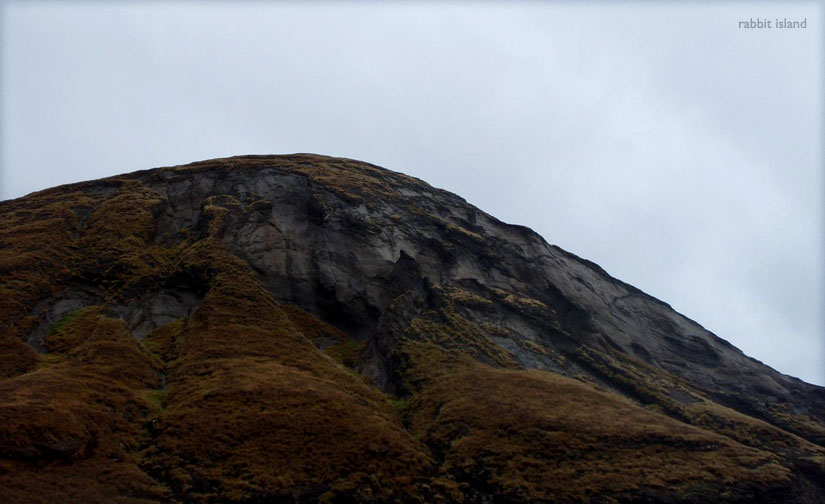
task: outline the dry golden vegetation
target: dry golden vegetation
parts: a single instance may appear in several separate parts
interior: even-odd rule
[[[50,333],[46,343],[53,351],[32,371],[0,382],[0,487],[7,502],[111,502],[145,502],[161,500],[168,493],[165,488],[142,471],[135,450],[145,437],[143,422],[151,406],[146,399],[144,390],[158,386],[156,367],[149,356],[143,353],[122,322],[106,316],[102,307],[88,307]]]
[[[747,502],[780,496],[795,482],[797,461],[815,474],[825,475],[825,449],[777,427],[718,405],[669,374],[631,357],[621,360],[587,347],[568,357],[529,340],[516,343],[567,368],[572,361],[633,399],[555,373],[520,370],[515,357],[494,340],[513,337],[507,330],[489,322],[472,322],[463,309],[485,311],[495,302],[533,313],[548,307],[525,294],[493,289],[483,295],[460,288],[431,287],[442,303],[413,317],[393,354],[399,396],[387,396],[355,373],[367,345],[299,307],[277,304],[247,263],[229,251],[223,239],[227,224],[242,205],[233,195],[213,197],[204,203],[197,225],[182,231],[180,241],[163,247],[155,235],[164,197],[127,176],[53,189],[0,204],[0,490],[5,502],[467,502],[624,502],[660,499],[664,502]],[[335,192],[354,204],[377,205],[400,198],[398,186],[424,193],[436,191],[419,180],[349,160],[298,155],[278,158],[251,157],[209,161],[172,169],[195,176],[213,170],[251,170],[272,165],[306,175],[317,188]],[[161,289],[181,289],[198,294],[199,302],[190,314],[155,329],[138,342],[113,307]],[[99,302],[65,313],[44,330],[42,354],[23,341],[45,322],[49,301],[76,286],[94,293]],[[798,429],[820,436],[822,425],[779,409],[772,414]],[[473,242],[481,239],[476,232],[454,224],[447,230]],[[673,389],[693,398],[685,403],[673,399]]]
[[[68,314],[50,328],[43,357],[28,351],[30,364],[0,384],[0,484],[11,501],[28,502],[37,488],[52,501],[150,501],[180,499],[187,501],[245,501],[259,499],[337,500],[341,494],[363,501],[437,502],[456,492],[450,479],[441,479],[430,455],[403,427],[399,416],[383,395],[318,350],[311,341],[323,336],[349,345],[343,332],[291,306],[281,310],[243,262],[228,252],[218,238],[227,210],[216,203],[205,206],[200,237],[168,250],[148,244],[150,216],[140,210],[154,203],[140,191],[135,197],[117,196],[103,206],[110,221],[99,223],[94,212],[87,222],[100,228],[79,237],[90,257],[77,260],[70,249],[65,260],[97,261],[98,278],[91,278],[111,302],[157,285],[164,277],[184,276],[207,290],[198,308],[190,317],[159,328],[138,344],[120,319],[108,316],[105,306],[94,306]],[[48,276],[42,283],[52,282],[50,295],[59,289],[58,277]],[[346,361],[352,348],[340,353]]]
[[[589,347],[581,347],[576,356],[577,360],[649,409],[661,412],[686,423],[718,433],[745,445],[787,455],[793,453],[803,453],[810,457],[825,455],[825,448],[765,421],[741,413],[712,401],[680,379],[634,357],[626,356],[621,361]],[[674,399],[674,391],[678,391],[683,401]],[[808,419],[812,427],[817,425]],[[825,472],[825,464],[820,468]],[[797,418],[806,418],[798,414]]]
[[[304,500],[331,499],[344,492],[363,501],[384,501],[408,494],[436,501],[445,495],[438,485],[425,488],[418,482],[436,469],[433,460],[403,428],[397,413],[388,405],[383,395],[322,354],[311,341],[319,336],[340,339],[344,334],[295,308],[280,309],[244,264],[227,252],[220,242],[208,237],[181,256],[186,269],[213,272],[207,280],[211,288],[164,355],[168,375],[163,414],[157,419],[151,444],[142,453],[146,470],[187,501],[271,499],[297,497]],[[216,232],[221,219],[213,218],[209,233]]]
[[[444,468],[462,484],[483,488],[505,500],[525,502],[586,502],[593,496],[625,498],[666,493],[685,495],[695,492],[730,494],[783,487],[791,478],[790,471],[771,453],[743,446],[725,437],[683,424],[665,416],[651,412],[622,398],[571,379],[547,372],[503,370],[475,364],[462,371],[447,375],[414,395],[410,402],[412,431],[434,449]]]

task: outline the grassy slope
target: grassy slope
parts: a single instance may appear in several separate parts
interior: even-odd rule
[[[366,501],[383,501],[411,495],[410,502],[438,501],[455,492],[453,482],[442,478],[430,453],[407,432],[386,398],[310,342],[318,334],[341,338],[341,333],[293,307],[283,311],[260,285],[246,265],[225,250],[218,236],[227,210],[217,205],[205,208],[202,234],[171,250],[148,244],[153,199],[129,186],[89,217],[89,229],[60,251],[47,237],[47,226],[36,236],[5,230],[15,248],[4,248],[2,258],[20,282],[3,282],[6,290],[20,289],[20,295],[4,297],[5,320],[26,320],[7,314],[30,310],[36,297],[21,287],[26,282],[45,285],[41,291],[52,295],[81,276],[113,302],[162,284],[164,278],[184,276],[206,294],[193,316],[157,330],[139,345],[120,320],[107,316],[105,307],[92,307],[67,316],[52,327],[46,342],[50,353],[39,356],[19,342],[20,326],[4,335],[12,347],[21,349],[25,362],[11,351],[3,355],[8,377],[0,385],[0,484],[10,501],[36,501],[40,492],[49,500],[126,501],[181,499],[189,501],[274,499],[333,500],[341,493]],[[28,246],[45,268],[62,263],[77,265],[64,275],[39,275],[28,256],[16,253]],[[43,212],[60,212],[67,202],[42,198]]]
[[[409,402],[410,430],[432,447],[444,466],[459,482],[500,496],[503,502],[585,502],[594,496],[636,498],[668,493],[690,499],[706,495],[722,501],[754,496],[787,486],[793,476],[772,453],[744,446],[728,438],[677,421],[640,407],[628,400],[579,381],[548,372],[498,369],[469,361],[427,381]],[[411,343],[407,350],[415,367],[431,369],[438,360],[454,361],[429,344]]]
[[[398,355],[399,375],[409,396],[391,401],[344,366],[356,364],[361,349],[340,331],[295,308],[276,304],[245,264],[225,249],[219,238],[229,209],[216,202],[204,208],[201,225],[182,243],[166,249],[153,243],[154,216],[161,197],[125,176],[104,183],[115,193],[105,198],[85,185],[51,190],[0,205],[0,385],[0,487],[7,502],[83,501],[87,502],[248,501],[267,498],[288,501],[475,501],[490,492],[503,502],[586,501],[597,494],[602,499],[655,497],[667,492],[686,501],[747,500],[781,491],[797,477],[786,456],[802,454],[820,472],[825,464],[823,449],[770,425],[705,400],[686,406],[672,403],[660,390],[679,381],[633,362],[615,362],[584,349],[579,359],[613,382],[631,381],[646,407],[586,383],[543,372],[518,370],[510,355],[491,340],[491,331],[463,319],[451,305],[413,321]],[[204,293],[203,301],[190,317],[163,326],[139,344],[105,307],[157,289],[178,286]],[[297,157],[283,162],[352,200],[364,202],[395,195],[383,171],[344,161]],[[100,291],[104,304],[69,314],[51,328],[46,341],[49,353],[38,355],[19,339],[40,323],[31,313],[37,303],[74,284]],[[214,162],[233,169],[249,169],[262,162],[254,159]],[[321,339],[340,341],[321,353],[312,343]],[[489,303],[487,299],[452,293],[466,303]],[[181,169],[197,171],[207,163]]]

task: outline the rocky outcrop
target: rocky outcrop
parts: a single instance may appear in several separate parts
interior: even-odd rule
[[[59,446],[80,446],[71,459],[92,465],[106,442],[123,445],[115,455],[144,481],[140,491],[122,493],[114,483],[97,483],[102,495],[138,495],[145,499],[228,501],[283,499],[287,501],[565,502],[594,501],[729,502],[814,502],[825,497],[825,389],[775,372],[652,297],[612,277],[596,265],[552,245],[527,228],[503,223],[457,197],[413,178],[361,162],[312,155],[236,157],[145,171],[53,189],[0,204],[1,328],[6,357],[0,400],[0,418],[9,419],[0,439],[0,475],[22,501],[35,464],[55,464],[47,453],[6,448],[13,433],[9,402],[30,387],[58,387],[50,376],[75,376],[77,365],[103,365],[75,349],[99,337],[101,324],[132,339],[115,341],[144,356],[145,378],[124,383],[119,394],[137,429],[126,441],[116,432],[91,429],[103,440],[93,447],[79,434]],[[408,461],[410,470],[375,464],[387,457]],[[55,407],[75,416],[86,406],[75,402]],[[66,491],[56,476],[48,482],[56,496]],[[295,470],[271,459],[302,460]],[[75,346],[60,346],[70,332]],[[329,433],[353,440],[343,444]],[[197,420],[206,414],[214,426]]]

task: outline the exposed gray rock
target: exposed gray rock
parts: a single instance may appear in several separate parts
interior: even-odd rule
[[[263,434],[277,433],[274,446],[281,445],[284,434],[307,426],[296,420],[307,410],[309,423],[326,431],[341,413],[365,400],[366,422],[388,423],[392,436],[366,439],[349,420],[338,433],[353,433],[359,444],[335,460],[344,472],[361,469],[338,463],[357,450],[376,451],[380,465],[386,439],[420,443],[420,459],[439,466],[438,485],[464,494],[464,502],[546,501],[520,492],[553,471],[560,462],[593,461],[566,475],[576,480],[583,470],[600,474],[617,442],[644,457],[653,451],[679,454],[738,446],[689,475],[698,484],[670,493],[667,477],[646,480],[647,464],[634,468],[639,487],[620,494],[582,494],[581,498],[668,502],[818,502],[824,493],[825,389],[785,376],[749,357],[662,302],[608,275],[598,266],[550,244],[526,227],[502,223],[456,196],[415,179],[355,161],[307,155],[230,158],[134,173],[70,186],[66,201],[53,202],[64,191],[47,190],[31,201],[33,209],[47,200],[49,222],[37,224],[56,244],[39,252],[43,239],[21,239],[2,266],[22,300],[6,295],[0,332],[11,363],[4,372],[7,397],[5,454],[16,458],[76,461],[116,446],[111,437],[97,445],[98,430],[24,445],[18,444],[18,386],[45,397],[38,387],[95,372],[97,387],[144,364],[144,377],[135,376],[135,388],[119,390],[129,408],[112,417],[147,424],[150,435],[183,435],[197,426],[194,418],[226,411],[224,430],[262,420],[245,440],[213,430],[232,453],[238,445],[250,452]],[[76,355],[40,359],[14,338],[21,338],[41,353],[48,350],[48,334],[69,313],[90,306],[121,320],[137,341],[175,320],[187,319],[181,331],[163,331],[141,345],[128,341],[97,341]],[[281,478],[248,474],[242,485],[259,493],[232,492],[240,500],[384,499],[383,492],[347,493],[365,479],[314,482],[315,466],[309,466],[313,485],[269,495],[266,485]],[[143,447],[134,447],[149,474],[184,502],[192,495],[222,499],[205,474],[227,475],[237,484],[239,462],[187,480],[190,469],[202,463],[199,450],[171,455],[187,465],[171,480]],[[3,236],[25,235],[33,211],[23,199],[3,206],[24,225]],[[585,441],[578,447],[569,433],[557,438],[568,418],[582,424]],[[532,369],[562,374],[624,396],[604,394]],[[594,401],[616,402],[617,415],[592,413]],[[71,336],[98,336],[96,326],[82,319]],[[623,438],[631,426],[626,417],[645,426],[644,433]],[[505,479],[499,460],[509,468],[517,456],[521,461]],[[446,458],[467,448],[481,456]],[[272,407],[277,399],[292,393],[286,407]],[[323,464],[334,444],[323,439]],[[615,420],[619,437],[601,427]],[[280,458],[310,454],[289,448]],[[699,429],[725,436],[710,442]],[[365,380],[389,394],[386,398],[363,384]],[[263,404],[248,400],[275,390]],[[36,405],[48,419],[52,404]],[[77,380],[77,390],[87,389],[91,381]],[[546,500],[556,500],[554,482]],[[398,410],[393,420],[386,399]],[[350,366],[360,378],[338,366]]]
[[[128,305],[117,305],[110,307],[124,322],[132,334],[136,339],[141,340],[155,329],[182,318],[188,317],[201,301],[195,293],[184,291],[161,291],[144,295],[138,300],[132,302]]]
[[[73,288],[64,290],[55,296],[41,301],[34,308],[32,315],[40,321],[36,328],[27,335],[26,342],[39,353],[46,353],[45,340],[51,327],[67,314],[89,306],[99,304],[103,298],[100,293],[92,289],[83,289]]]
[[[387,183],[384,195],[350,195],[332,180],[315,178],[290,166],[303,161],[298,157],[258,157],[255,170],[227,170],[224,160],[197,163],[182,170],[171,168],[133,174],[164,197],[156,239],[165,244],[183,240],[183,229],[197,229],[203,205],[221,197],[231,216],[222,237],[227,246],[250,264],[276,300],[301,306],[368,345],[362,369],[388,391],[393,387],[387,364],[404,325],[433,301],[422,289],[461,289],[496,302],[492,307],[458,306],[459,313],[471,322],[492,324],[508,335],[493,338],[522,366],[549,369],[572,375],[584,373],[597,382],[604,380],[577,352],[583,345],[622,360],[633,358],[669,372],[701,394],[757,417],[767,403],[789,404],[793,410],[825,420],[825,394],[823,389],[781,374],[751,358],[664,303],[612,277],[596,265],[552,245],[527,228],[503,223],[456,196],[399,173],[372,170],[369,175]],[[157,324],[179,315],[192,306],[191,300],[150,298],[139,307],[126,307],[123,316],[138,337]],[[345,170],[362,170],[357,165],[340,163]],[[678,402],[687,400],[680,391],[671,396]],[[545,354],[553,352],[565,358],[554,361]],[[545,350],[536,351],[523,342],[532,342]],[[408,302],[396,299],[409,290]]]

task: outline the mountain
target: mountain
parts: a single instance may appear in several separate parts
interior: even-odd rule
[[[811,503],[825,501],[825,389],[775,372],[647,294],[612,277],[596,265],[550,244],[528,228],[503,223],[456,196],[408,176],[354,160],[308,155],[232,157],[144,171],[58,187],[0,203],[0,485],[4,502],[191,502],[636,503]]]

